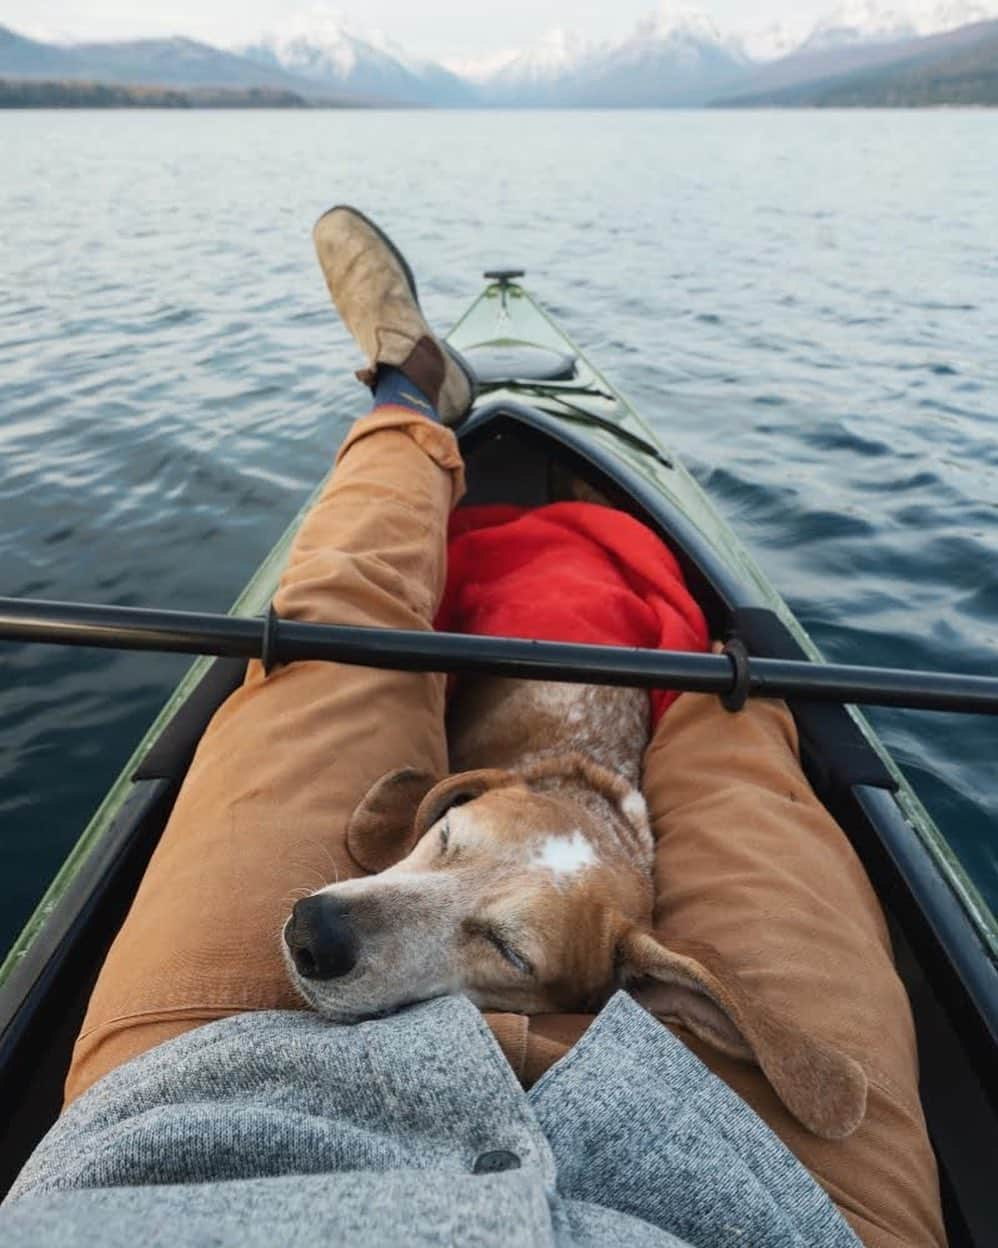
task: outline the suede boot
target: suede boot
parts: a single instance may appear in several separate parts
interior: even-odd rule
[[[334,303],[344,323],[367,356],[367,367],[357,372],[358,378],[373,388],[379,364],[395,366],[430,399],[444,424],[455,424],[465,416],[475,397],[476,387],[472,370],[462,357],[432,332],[420,311],[415,280],[407,262],[395,245],[377,226],[356,209],[341,205],[328,210],[316,223],[313,235],[320,266]]]

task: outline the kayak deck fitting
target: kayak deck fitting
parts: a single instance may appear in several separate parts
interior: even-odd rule
[[[686,469],[661,446],[652,430],[516,281],[516,271],[499,271],[448,337],[471,361],[482,381],[482,394],[458,434],[468,470],[468,503],[509,502],[530,506],[563,497],[567,482],[579,479],[612,504],[648,524],[674,551],[716,637],[737,634],[753,656],[821,661],[821,656],[794,616]],[[808,779],[856,848],[887,915],[900,971],[912,1000],[919,1035],[925,1109],[940,1164],[951,1245],[989,1245],[998,1222],[998,1198],[988,1162],[998,1155],[998,924],[950,847],[861,713],[849,706],[791,701]],[[99,965],[132,900],[198,742],[214,711],[243,678],[245,660],[201,658],[195,661],[115,782],[0,969],[0,1193],[6,1190],[27,1154],[58,1112],[66,1064]],[[267,611],[293,539],[311,499],[256,572],[230,614],[253,618]]]

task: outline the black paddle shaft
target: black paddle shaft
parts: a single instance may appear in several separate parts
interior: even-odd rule
[[[267,619],[5,598],[0,598],[0,640],[264,659],[269,664],[313,660],[397,670],[487,674],[518,678],[704,692],[737,699],[739,695],[988,714],[998,714],[998,678],[759,658],[740,663],[725,655],[583,645],[517,639],[297,622],[271,616]]]

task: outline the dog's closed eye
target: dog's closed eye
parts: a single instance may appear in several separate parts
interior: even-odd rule
[[[490,926],[477,924],[472,924],[467,928],[471,934],[481,938],[489,944],[512,966],[522,974],[531,976],[535,973],[532,963],[514,946],[510,943],[505,934]]]

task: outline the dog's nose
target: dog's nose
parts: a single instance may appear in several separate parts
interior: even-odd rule
[[[346,903],[328,895],[315,895],[295,903],[290,918],[284,929],[284,938],[298,972],[308,980],[328,980],[344,976],[355,966],[357,958],[356,940],[349,922],[349,908]]]

